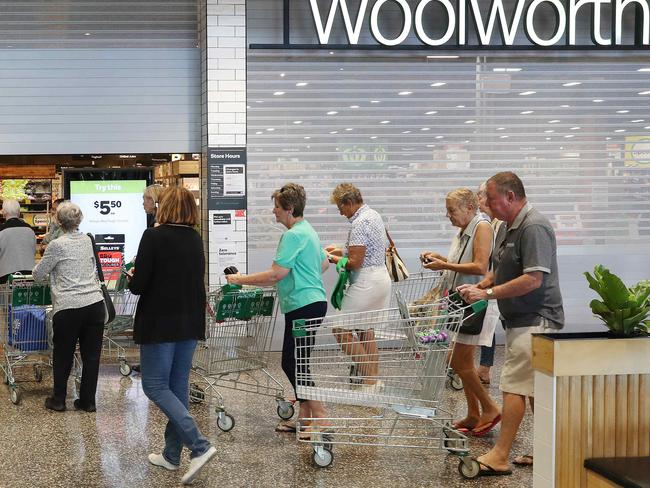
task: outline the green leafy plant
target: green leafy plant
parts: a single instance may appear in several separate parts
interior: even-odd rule
[[[598,293],[602,300],[595,299],[590,302],[590,306],[593,313],[601,318],[611,332],[617,335],[628,336],[650,334],[650,280],[644,280],[629,288],[623,282],[620,278],[601,265],[596,265],[593,276],[588,272],[584,273],[590,288]]]

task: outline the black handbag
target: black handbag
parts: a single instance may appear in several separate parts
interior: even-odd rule
[[[451,307],[457,309],[463,309],[463,320],[458,332],[469,335],[478,335],[482,332],[483,323],[487,309],[487,307],[483,307],[482,310],[475,312],[472,306],[463,300],[459,293],[455,292],[455,284],[458,272],[455,272],[450,288],[449,299],[451,303]],[[470,239],[468,239],[464,246],[458,259],[459,264],[460,263],[464,254]]]
[[[105,314],[104,319],[104,325],[108,325],[115,319],[116,313],[112,299],[105,284],[103,272],[101,268],[99,259],[95,244],[94,238],[92,234],[88,233],[91,243],[95,260],[97,274],[100,282],[100,286],[103,298]]]

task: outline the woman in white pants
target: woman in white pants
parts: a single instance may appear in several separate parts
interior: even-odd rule
[[[347,257],[346,269],[350,271],[350,284],[344,294],[341,313],[350,313],[384,309],[388,308],[390,298],[391,282],[385,263],[386,250],[389,245],[384,224],[380,215],[364,203],[360,190],[350,183],[341,183],[335,188],[331,196],[331,202],[337,206],[341,215],[347,217],[351,225],[346,245],[342,249],[332,245],[325,248],[331,263],[338,263],[342,258]],[[376,388],[382,385],[378,379],[379,373],[378,354],[373,327],[353,330],[343,329],[335,329],[336,338],[343,351],[352,358],[354,364],[351,372],[364,385],[370,388]]]

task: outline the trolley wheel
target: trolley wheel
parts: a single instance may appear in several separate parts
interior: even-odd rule
[[[76,376],[74,380],[75,390],[76,396],[79,397],[80,390],[81,386],[81,378],[78,376]]]
[[[43,373],[42,368],[38,366],[34,366],[34,373],[35,381],[39,383],[43,380]]]
[[[470,458],[468,462],[465,458],[461,458],[458,466],[458,470],[461,475],[467,479],[474,479],[479,475],[480,471],[480,465],[476,459]]]
[[[195,383],[190,383],[190,389],[189,396],[190,402],[195,404],[203,402],[205,399],[205,393],[203,389],[199,385]]]
[[[463,385],[462,380],[458,374],[455,373],[450,376],[450,385],[453,390],[458,391],[463,390],[464,386]]]
[[[14,385],[10,386],[10,399],[13,404],[17,405],[20,403],[21,399],[21,394],[19,390],[17,385]]]
[[[130,365],[125,362],[121,362],[119,368],[121,375],[125,376],[125,377],[130,375],[131,371],[131,369]]]
[[[233,429],[235,425],[235,421],[233,417],[225,412],[217,410],[218,414],[217,423],[218,428],[224,432],[228,432]]]
[[[288,420],[292,418],[295,412],[294,405],[289,402],[283,402],[278,404],[277,413],[280,418],[284,420]]]
[[[319,452],[315,450],[313,456],[313,461],[316,466],[322,468],[328,467],[332,464],[334,456],[331,450],[326,448],[324,448]]]

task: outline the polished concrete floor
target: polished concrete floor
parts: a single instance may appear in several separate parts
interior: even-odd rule
[[[0,388],[0,487],[171,487],[180,485],[180,478],[189,461],[185,453],[180,472],[170,472],[148,465],[147,454],[161,450],[165,418],[143,395],[139,376],[122,377],[116,365],[109,360],[101,368],[96,413],[83,413],[72,410],[72,393],[68,401],[68,411],[60,413],[44,410],[43,403],[51,385],[51,374],[46,370],[42,383],[22,382],[23,393],[20,405],[10,403],[7,389]],[[515,468],[512,476],[465,481],[457,472],[458,458],[438,450],[407,449],[349,446],[336,446],[334,463],[328,468],[314,468],[311,461],[312,452],[308,444],[298,443],[293,436],[274,432],[278,420],[274,399],[223,389],[227,410],[235,417],[236,425],[232,431],[224,433],[217,427],[214,408],[204,403],[193,405],[191,409],[202,430],[216,446],[218,455],[193,484],[198,487],[453,487],[470,485],[492,487],[532,487],[532,468]],[[532,418],[527,414],[514,447],[514,454],[532,453]],[[447,389],[445,403],[452,412],[463,413],[463,393]],[[485,451],[495,440],[494,434],[484,439],[471,439],[471,451],[477,455]],[[279,367],[279,355],[273,355],[270,362],[271,373],[285,381]],[[500,400],[495,380],[490,391]],[[332,406],[332,413],[346,415],[342,410]],[[500,348],[497,352],[497,365],[503,353]]]

